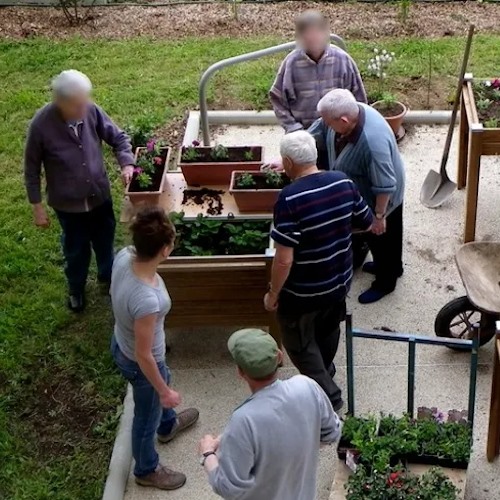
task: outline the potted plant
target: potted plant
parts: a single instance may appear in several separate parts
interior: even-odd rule
[[[359,443],[374,438],[377,432],[377,423],[374,417],[363,418],[361,417],[347,416],[342,427],[342,434],[338,446],[337,452],[340,459],[345,460],[348,452],[354,455],[359,455],[359,451],[356,446],[355,442]]]
[[[496,78],[489,80],[474,81],[473,86],[473,90],[477,111],[479,121],[485,128],[500,129],[500,78]]]
[[[368,71],[370,75],[378,79],[378,100],[371,105],[382,114],[394,132],[398,139],[404,135],[404,130],[402,124],[408,108],[387,91],[387,72],[390,66],[393,62],[395,58],[394,52],[389,52],[385,49],[373,48],[373,56],[370,60],[368,66]]]
[[[241,212],[272,212],[280,191],[285,186],[290,182],[289,178],[283,173],[270,170],[265,172],[258,171],[254,172],[242,171],[235,170],[232,173],[229,191],[234,197],[237,205]]]
[[[199,141],[194,141],[190,146],[182,146],[179,152],[178,164],[182,171],[188,185],[198,186],[203,185],[229,185],[231,174],[234,170],[241,170],[258,171],[263,163],[263,148],[260,146],[247,146],[227,147],[220,144],[213,146],[206,147],[200,145]]]
[[[135,165],[133,176],[131,181],[126,187],[125,192],[132,204],[159,204],[161,194],[163,193],[165,185],[165,176],[170,156],[170,148],[164,146],[156,140],[153,139],[148,142],[146,147],[137,147],[135,157]]]

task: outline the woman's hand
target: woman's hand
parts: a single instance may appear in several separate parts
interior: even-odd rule
[[[160,401],[161,405],[165,408],[174,408],[180,405],[181,401],[181,397],[179,393],[169,388],[160,395]]]

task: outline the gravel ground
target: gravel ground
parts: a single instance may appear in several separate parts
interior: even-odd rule
[[[500,9],[497,5],[473,2],[467,3],[412,4],[407,22],[403,24],[400,18],[400,6],[383,4],[288,2],[268,5],[239,4],[239,20],[235,19],[231,4],[213,4],[185,5],[166,7],[121,7],[95,8],[88,24],[78,27],[69,27],[61,11],[50,8],[0,8],[0,37],[19,39],[35,36],[46,36],[56,38],[65,38],[76,35],[88,38],[122,39],[143,35],[155,38],[177,38],[191,36],[221,36],[242,37],[274,34],[293,37],[293,20],[297,13],[308,8],[318,8],[328,16],[331,22],[332,31],[347,38],[372,39],[379,37],[410,36],[438,37],[462,34],[469,23],[474,23],[479,32],[500,32]]]

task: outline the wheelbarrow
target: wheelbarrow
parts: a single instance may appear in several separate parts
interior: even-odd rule
[[[435,319],[435,332],[437,336],[464,339],[472,339],[475,329],[479,324],[479,345],[483,345],[492,339],[496,334],[495,322],[500,319],[500,242],[471,242],[461,246],[455,256],[457,266],[467,294],[451,301],[440,310]],[[455,349],[464,349],[460,347],[450,346]]]

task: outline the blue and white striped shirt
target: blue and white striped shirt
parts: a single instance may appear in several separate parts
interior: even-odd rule
[[[351,240],[353,227],[362,230],[370,228],[373,218],[372,213],[361,196],[354,182],[341,172],[332,171],[315,173],[298,179],[282,190],[274,209],[274,225],[271,235],[274,241],[281,245],[294,248],[294,260],[289,276],[280,294],[279,301],[280,311],[308,312],[323,308],[345,298],[349,290],[353,272]]]

